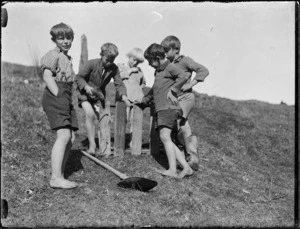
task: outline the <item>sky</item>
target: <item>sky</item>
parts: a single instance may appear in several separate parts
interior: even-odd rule
[[[127,63],[126,53],[136,46],[144,50],[153,43],[160,43],[167,35],[174,35],[181,40],[181,54],[188,56],[208,68],[209,74],[207,78],[193,87],[195,91],[212,96],[216,96],[236,100],[258,100],[274,104],[278,104],[282,101],[290,105],[295,105],[295,2],[244,2],[234,3],[198,2],[102,2],[78,3],[70,2],[58,3],[36,2],[27,3],[9,2],[2,7],[7,9],[8,15],[8,22],[6,27],[2,28],[1,45],[1,60],[8,62],[26,65],[36,65],[35,60],[40,58],[48,51],[54,48],[55,44],[51,41],[50,32],[51,27],[61,22],[65,23],[71,26],[75,33],[75,37],[69,53],[73,59],[74,71],[78,72],[81,47],[81,35],[85,34],[87,38],[89,59],[99,58],[100,48],[103,43],[110,42],[116,44],[120,51],[114,63]],[[139,65],[144,73],[147,86],[151,87],[154,81],[154,70],[146,61]]]

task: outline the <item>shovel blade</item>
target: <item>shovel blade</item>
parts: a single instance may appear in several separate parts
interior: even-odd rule
[[[144,178],[134,177],[129,177],[131,178],[127,178],[118,183],[118,186],[125,188],[134,189],[141,191],[146,192],[154,188],[158,183],[155,181]]]

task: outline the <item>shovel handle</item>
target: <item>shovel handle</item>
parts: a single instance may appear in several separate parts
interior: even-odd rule
[[[115,169],[102,161],[96,158],[84,151],[81,151],[83,154],[95,162],[99,164],[105,168],[112,172],[117,176],[122,179],[125,179],[129,177],[127,175],[120,172]]]

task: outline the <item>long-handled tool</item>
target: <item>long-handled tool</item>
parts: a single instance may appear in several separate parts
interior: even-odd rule
[[[114,173],[117,176],[122,179],[122,181],[118,183],[118,186],[125,188],[129,188],[134,189],[141,191],[146,192],[154,188],[158,183],[155,181],[144,178],[136,177],[128,177],[127,175],[120,172],[115,169],[107,164],[96,158],[92,156],[86,152],[85,151],[81,151],[83,154],[95,162],[99,164],[103,167]]]

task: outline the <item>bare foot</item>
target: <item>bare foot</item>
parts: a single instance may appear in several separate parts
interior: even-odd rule
[[[178,176],[178,178],[182,179],[182,178],[186,176],[190,176],[193,175],[193,169],[189,167],[184,169],[183,169]]]
[[[189,166],[195,171],[198,171],[199,167],[199,162],[195,161],[192,161],[192,160],[188,162]]]
[[[64,179],[58,178],[60,179],[55,179],[51,178],[50,183],[50,187],[54,188],[69,189],[75,188],[79,185],[75,182],[74,182]]]
[[[162,170],[154,169],[155,171],[165,176],[169,176],[175,178],[179,177],[178,176],[177,172],[175,172],[168,170]]]
[[[196,155],[192,153],[190,153],[190,160],[188,162],[189,166],[194,170],[197,171],[199,168],[199,160],[197,156],[198,155]]]
[[[95,147],[88,147],[90,148],[86,151],[88,154],[95,155]]]

